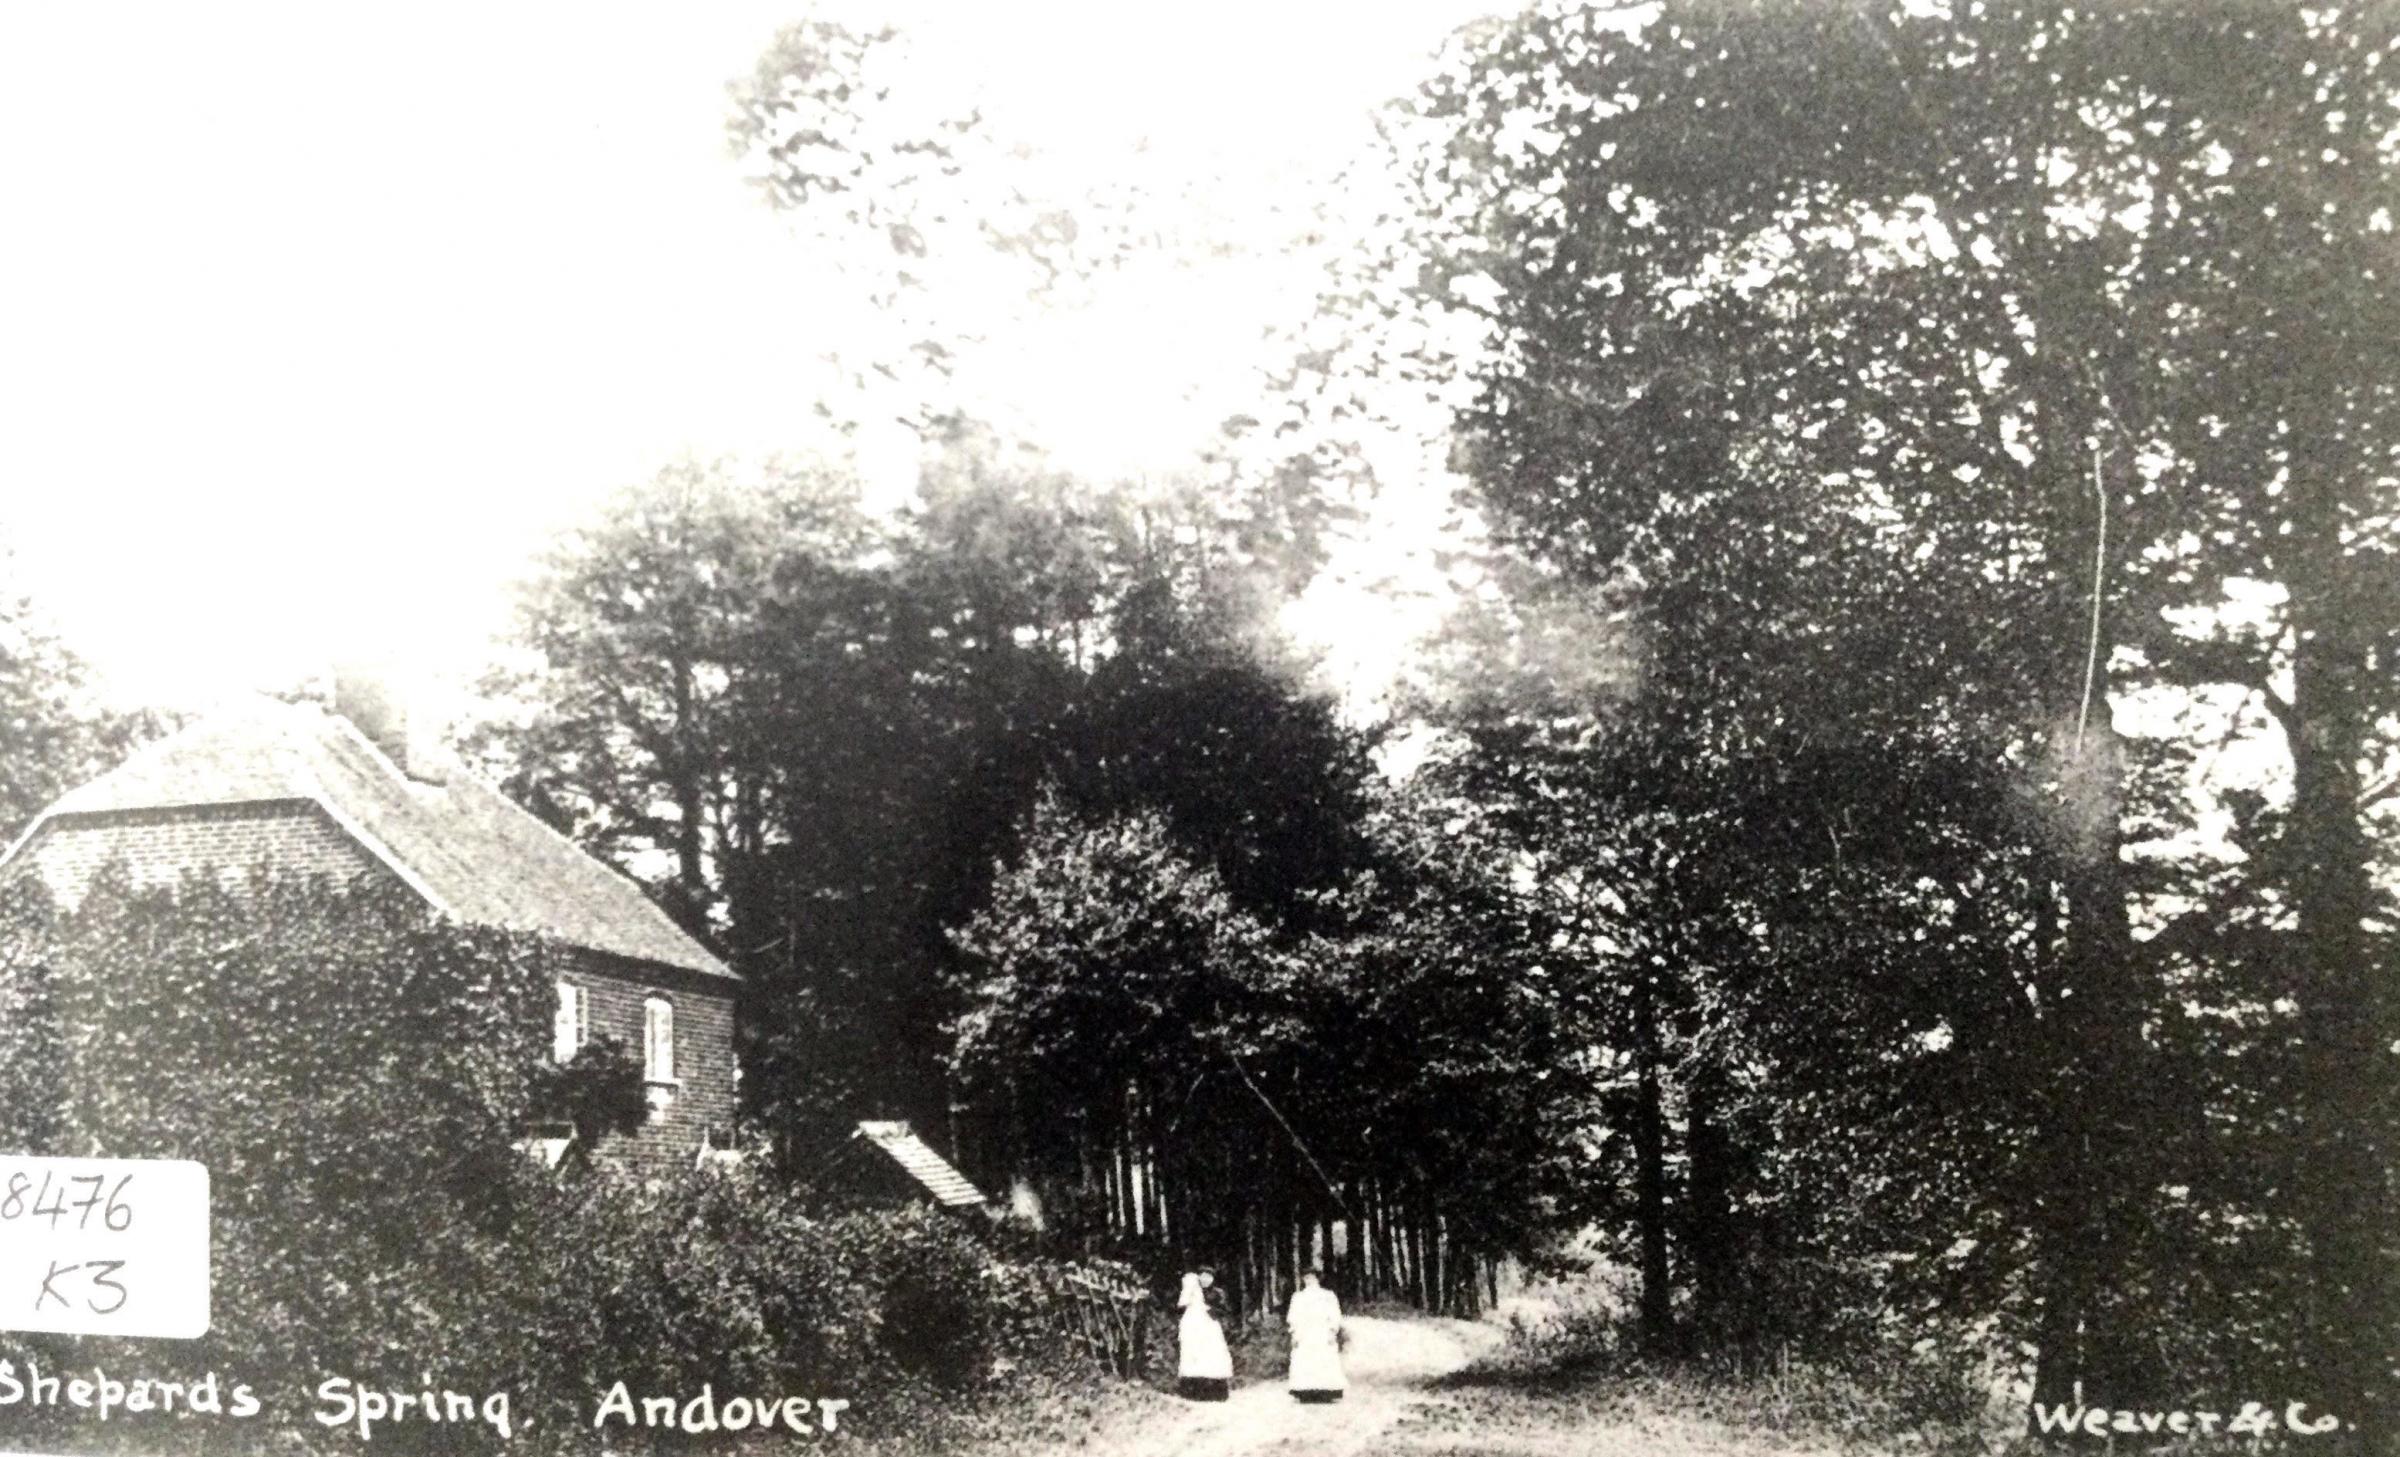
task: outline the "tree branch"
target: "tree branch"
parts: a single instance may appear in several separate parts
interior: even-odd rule
[[[2301,741],[2302,726],[2294,705],[2278,693],[2263,678],[2249,685],[2276,720],[2296,750]]]
[[[2362,790],[2355,802],[2355,808],[2362,811],[2369,808],[2386,799],[2400,796],[2400,771],[2396,771],[2379,782]]]

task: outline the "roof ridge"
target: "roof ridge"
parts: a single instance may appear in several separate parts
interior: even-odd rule
[[[317,806],[343,830],[441,914],[462,919],[444,897],[437,893],[416,869],[407,863],[390,845],[345,811],[328,787],[312,756],[303,753],[294,755],[299,786],[310,791]],[[331,726],[337,734],[347,734],[395,775],[402,775],[400,767],[343,715],[326,711],[321,704],[288,705],[313,711],[315,718]]]

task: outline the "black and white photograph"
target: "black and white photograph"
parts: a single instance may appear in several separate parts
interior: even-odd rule
[[[2033,1457],[2036,1453],[2400,1455],[2400,4],[2392,0],[1521,0],[823,0],[375,5],[132,2],[0,7],[0,1457],[767,1457]]]

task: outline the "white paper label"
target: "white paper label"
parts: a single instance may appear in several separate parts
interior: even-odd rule
[[[187,1339],[204,1335],[210,1322],[209,1174],[201,1164],[186,1160],[123,1160],[0,1156],[0,1330]]]

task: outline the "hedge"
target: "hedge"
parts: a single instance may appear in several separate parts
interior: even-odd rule
[[[212,1173],[213,1329],[196,1343],[33,1337],[0,1342],[0,1359],[184,1380],[210,1370],[252,1386],[265,1410],[254,1422],[185,1417],[45,1422],[22,1407],[0,1408],[0,1444],[357,1451],[356,1438],[315,1423],[317,1383],[336,1375],[383,1389],[510,1393],[511,1451],[592,1448],[591,1413],[616,1381],[648,1394],[771,1393],[850,1399],[857,1426],[903,1419],[910,1402],[977,1385],[1024,1327],[1002,1318],[1011,1265],[957,1219],[924,1208],[818,1215],[756,1173],[710,1171],[650,1184],[608,1164],[545,1170],[516,1146],[547,1104],[583,1097],[545,1068],[554,949],[532,938],[455,927],[401,894],[258,877],[232,889],[196,879],[173,891],[138,892],[107,878],[73,915],[61,915],[24,881],[0,892],[0,1133],[11,1152],[199,1159]],[[373,1434],[378,1450],[462,1450],[496,1443],[483,1424],[390,1424]]]

